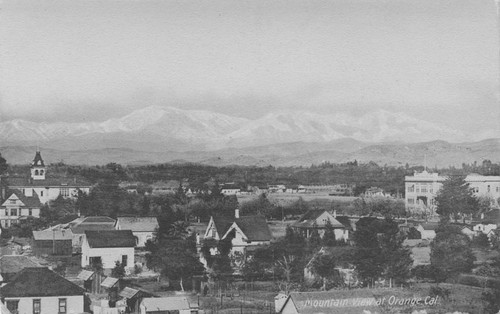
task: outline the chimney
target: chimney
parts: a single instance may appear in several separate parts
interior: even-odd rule
[[[235,208],[235,217],[236,219],[240,218],[239,211],[238,207],[236,210]]]
[[[481,213],[481,220],[485,219],[484,218],[484,213]]]

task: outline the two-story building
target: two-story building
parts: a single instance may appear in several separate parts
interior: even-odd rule
[[[85,231],[85,235],[82,247],[81,267],[86,267],[96,265],[102,265],[102,269],[111,269],[115,267],[117,261],[119,262],[128,270],[134,267],[134,248],[136,244],[136,240],[131,230],[105,230],[103,231]]]
[[[85,313],[84,300],[85,294],[84,289],[62,277],[48,268],[25,268],[10,282],[0,288],[0,297],[10,312],[22,314],[28,313],[39,314],[70,314]]]
[[[222,240],[231,237],[232,241],[232,253],[239,252],[244,254],[249,247],[253,247],[270,243],[272,237],[265,217],[261,216],[239,216],[239,210],[235,209],[235,218],[223,217],[211,217],[207,228],[204,237],[208,239]]]
[[[0,225],[4,228],[8,228],[12,225],[18,223],[21,218],[30,216],[36,218],[40,217],[40,210],[42,205],[36,193],[31,196],[26,196],[18,190],[13,190],[10,194],[0,206]]]
[[[426,213],[433,215],[436,209],[435,197],[441,188],[443,183],[448,178],[445,176],[441,176],[437,173],[431,173],[424,171],[420,173],[415,172],[413,176],[405,176],[405,206],[408,211]],[[482,196],[490,198],[498,206],[497,200],[500,196],[500,176],[484,176],[476,174],[470,174],[465,179],[476,196]]]
[[[24,196],[29,197],[37,196],[42,204],[44,204],[51,200],[55,200],[57,197],[61,196],[65,198],[76,198],[79,192],[89,193],[91,186],[88,182],[80,178],[74,177],[56,177],[51,177],[47,176],[47,169],[39,151],[37,151],[33,160],[30,166],[30,175],[27,177],[6,177],[4,181],[6,181],[3,187],[4,189],[17,190],[21,191]]]

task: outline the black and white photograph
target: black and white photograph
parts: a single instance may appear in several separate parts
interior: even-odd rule
[[[500,314],[500,0],[0,0],[0,314]]]

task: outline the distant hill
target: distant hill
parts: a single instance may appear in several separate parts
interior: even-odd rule
[[[70,150],[49,148],[41,146],[42,154],[46,162],[51,163],[62,161],[68,164],[102,165],[111,162],[134,165],[141,164],[175,162],[191,162],[217,166],[237,165],[254,166],[308,166],[325,162],[339,163],[356,160],[363,162],[373,161],[380,165],[423,165],[425,160],[429,167],[435,166],[440,167],[459,166],[463,163],[481,162],[486,159],[496,162],[500,162],[500,139],[490,139],[477,142],[451,143],[444,141],[434,141],[419,143],[399,143],[371,144],[350,139],[342,139],[334,141],[316,143],[308,142],[295,142],[239,148],[228,148],[210,151],[196,150],[182,152],[168,151],[148,151],[129,148],[109,148]],[[12,164],[28,164],[32,160],[36,146],[27,146],[17,145],[0,147],[0,153]]]

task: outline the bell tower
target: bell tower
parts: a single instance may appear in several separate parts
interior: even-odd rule
[[[36,180],[45,180],[46,170],[43,159],[42,158],[39,150],[37,150],[34,158],[30,168],[31,174],[31,179]]]

